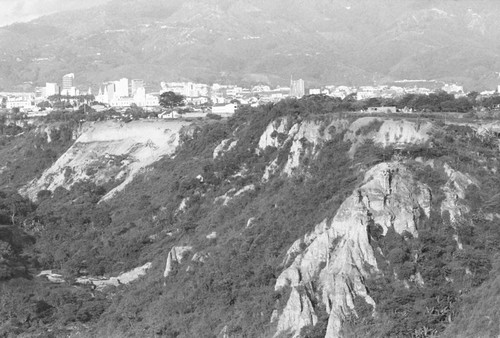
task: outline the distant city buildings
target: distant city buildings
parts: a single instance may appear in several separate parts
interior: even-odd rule
[[[125,108],[134,105],[141,107],[159,108],[159,96],[165,92],[170,91],[184,96],[186,105],[200,108],[204,111],[210,107],[213,113],[224,115],[232,115],[238,105],[248,105],[255,106],[277,102],[285,98],[291,97],[300,98],[306,94],[305,82],[301,79],[295,80],[291,79],[289,87],[276,86],[275,88],[265,84],[260,84],[246,88],[241,86],[215,83],[211,85],[192,82],[161,82],[157,93],[147,93],[144,80],[140,79],[129,79],[124,77],[118,80],[113,80],[102,83],[99,87],[95,99],[103,107]],[[437,90],[441,90],[459,97],[465,94],[462,86],[455,84],[444,84],[433,88],[417,87],[421,84],[412,82],[399,86],[403,82],[394,81],[395,85],[345,86],[330,85],[321,87],[307,88],[308,95],[324,95],[344,99],[350,95],[352,99],[363,100],[374,98],[383,98],[388,99],[400,97],[407,94],[427,95]],[[92,89],[81,93],[75,86],[75,73],[70,73],[63,76],[61,85],[51,82],[47,82],[44,87],[36,87],[34,93],[0,93],[1,108],[8,109],[18,108],[23,111],[30,111],[37,110],[37,104],[49,98],[60,94],[63,101],[75,107],[83,102],[81,95],[92,95]],[[496,95],[500,92],[500,86],[495,90],[480,92],[481,97]],[[370,111],[379,111],[380,107],[372,107]],[[392,111],[394,107],[382,107],[387,111]],[[89,103],[92,97],[84,99]]]
[[[454,84],[445,84],[441,89],[449,94],[452,94],[456,96],[460,96],[465,94],[464,93],[463,86],[461,86]]]
[[[70,73],[65,75],[62,77],[62,88],[60,92],[61,95],[66,96],[75,96],[79,95],[79,93],[74,84],[75,77],[74,73]]]
[[[131,96],[134,96],[136,92],[139,88],[145,88],[144,81],[141,79],[132,79],[131,82]]]
[[[75,76],[74,73],[70,73],[65,75],[62,77],[62,88],[63,90],[67,90],[73,87],[74,87],[74,80]]]
[[[118,97],[129,97],[129,81],[127,78],[123,78],[118,81],[114,81],[115,87],[115,95]]]
[[[15,92],[4,92],[0,94],[0,102],[4,102],[5,106],[3,107],[10,110],[16,108],[22,110],[26,110],[33,109],[36,103],[35,100],[35,93]]]
[[[211,113],[219,115],[224,116],[235,114],[234,113],[236,109],[236,104],[230,104],[232,103],[221,106],[214,106],[213,105]]]
[[[290,96],[300,98],[304,96],[305,94],[305,84],[303,80],[301,79],[295,81],[292,79],[291,78],[290,91]]]
[[[137,79],[130,81],[130,89],[129,86],[129,80],[126,78],[119,79],[121,80],[105,82],[99,89],[97,96],[95,97],[96,101],[114,107],[128,107],[133,104],[134,104],[140,107],[144,107],[159,106],[159,95],[147,94],[144,87],[144,81]]]
[[[60,92],[60,88],[58,84],[56,83],[46,83],[44,96],[47,97],[48,97],[59,94]]]

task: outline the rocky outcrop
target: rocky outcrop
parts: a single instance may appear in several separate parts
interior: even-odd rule
[[[441,204],[441,214],[448,212],[451,224],[454,225],[465,214],[469,212],[469,208],[463,201],[466,194],[466,190],[469,185],[477,185],[476,181],[470,175],[464,174],[451,168],[447,163],[444,167],[445,172],[448,177],[448,180],[444,186],[443,191],[446,197],[444,201]]]
[[[283,174],[292,175],[297,168],[299,168],[301,159],[305,156],[315,157],[320,149],[322,144],[332,138],[332,135],[327,131],[329,126],[325,126],[321,121],[303,121],[305,122],[295,124],[288,132],[288,137],[286,141],[291,143],[288,159],[283,169]]]
[[[256,188],[254,184],[250,184],[250,185],[245,186],[240,189],[236,191],[235,187],[227,191],[224,195],[216,197],[214,200],[214,203],[220,203],[224,206],[227,206],[231,200],[244,194],[255,190]]]
[[[415,144],[420,144],[425,142],[429,139],[429,135],[433,125],[429,122],[414,122],[406,120],[385,120],[374,138],[374,142],[385,146],[392,145],[397,147],[400,146],[405,146]]]
[[[382,146],[404,147],[410,145],[424,143],[428,140],[433,125],[428,122],[415,122],[404,120],[385,119],[377,117],[364,117],[357,119],[352,123],[347,120],[331,118],[319,119],[311,118],[294,123],[288,118],[281,118],[269,124],[260,138],[258,151],[262,151],[267,147],[274,147],[282,150],[287,149],[288,153],[285,162],[280,164],[276,158],[266,168],[262,180],[267,181],[274,174],[279,172],[290,175],[300,172],[303,162],[303,158],[315,159],[321,149],[323,144],[333,139],[334,135],[345,131],[344,140],[353,143],[349,152],[351,158],[359,146],[369,139]]]
[[[348,121],[339,119],[316,120],[314,119],[306,120],[292,124],[289,118],[282,118],[269,124],[265,131],[261,136],[259,142],[259,151],[269,147],[282,148],[286,145],[289,150],[286,162],[282,168],[282,172],[287,175],[293,175],[299,167],[303,158],[308,157],[315,158],[324,143],[332,139],[335,133],[344,130],[348,127]],[[269,177],[277,172],[280,167],[276,159],[267,166],[263,177],[263,181],[267,181]]]
[[[57,284],[65,283],[66,281],[63,275],[56,273],[51,270],[43,270],[35,277],[45,277],[51,282]]]
[[[382,226],[385,233],[390,226],[400,233],[407,231],[417,236],[418,222],[423,213],[429,215],[431,198],[428,187],[414,180],[411,174],[403,164],[394,162],[379,164],[366,173],[363,184],[345,200],[332,220],[325,220],[316,226],[314,231],[295,242],[288,251],[284,264],[288,266],[277,279],[275,289],[280,290],[288,286],[292,289],[290,298],[277,319],[277,335],[288,332],[297,338],[302,327],[315,324],[316,314],[308,295],[313,295],[324,304],[329,315],[326,337],[339,337],[343,319],[348,314],[355,311],[353,299],[357,296],[361,297],[369,304],[375,307],[374,301],[368,294],[363,281],[371,271],[377,271],[377,265],[374,253],[369,240],[368,225],[373,222]]]
[[[172,248],[168,254],[165,268],[163,276],[166,278],[167,277],[171,274],[174,269],[175,265],[182,263],[185,254],[189,252],[193,249],[191,246],[176,246]]]
[[[130,283],[145,275],[150,268],[153,263],[149,262],[144,265],[123,273],[115,277],[88,277],[90,276],[80,277],[76,278],[75,282],[79,284],[88,285],[93,285],[97,290],[101,290],[108,286],[114,286],[125,285]],[[57,284],[65,283],[66,281],[63,275],[55,273],[51,270],[44,270],[39,273],[36,277],[45,277],[51,282]]]
[[[37,192],[44,189],[53,190],[58,187],[70,188],[76,182],[88,180],[100,185],[113,180],[119,181],[119,185],[109,192],[103,199],[110,198],[117,192],[124,188],[142,169],[158,160],[163,156],[172,155],[179,143],[180,130],[187,122],[154,120],[156,121],[135,121],[127,123],[113,121],[86,123],[81,134],[72,146],[48,169],[44,172],[40,178],[31,182],[20,191],[32,199],[36,199]]]
[[[287,308],[296,309],[299,311],[285,311],[279,316],[279,320],[277,324],[277,332],[289,332],[291,327],[299,327],[301,328],[310,325],[316,325],[318,319],[311,302],[307,295],[299,292],[296,288],[292,288],[287,304]]]
[[[349,127],[344,138],[352,143],[349,153],[352,157],[359,146],[364,142],[369,139],[378,144],[385,147],[390,145],[396,147],[404,147],[409,145],[425,143],[429,138],[430,133],[433,125],[429,122],[420,122],[404,120],[383,119],[378,117],[363,117],[354,121]],[[372,124],[375,128],[369,128]]]
[[[279,148],[283,143],[284,140],[278,135],[284,135],[288,134],[289,126],[289,119],[285,117],[274,121],[269,124],[264,132],[261,136],[259,140],[259,149],[263,150],[269,147],[274,147]]]
[[[224,139],[214,150],[213,155],[213,159],[216,159],[232,149],[237,145],[237,140],[229,139]]]

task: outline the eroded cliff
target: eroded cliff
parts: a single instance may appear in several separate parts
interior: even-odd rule
[[[281,273],[276,282],[276,290],[287,286],[292,288],[292,295],[278,319],[278,335],[283,332],[292,332],[294,337],[299,337],[300,329],[308,325],[314,325],[315,313],[311,306],[297,306],[297,304],[310,302],[309,295],[316,295],[325,307],[329,316],[326,337],[339,337],[343,321],[350,312],[355,311],[353,298],[361,297],[369,304],[375,307],[375,302],[369,295],[363,281],[373,270],[377,270],[377,262],[370,241],[370,226],[381,225],[385,232],[392,226],[399,234],[407,231],[417,236],[418,223],[422,213],[429,213],[431,195],[428,187],[414,180],[411,174],[402,163],[393,162],[379,164],[368,171],[362,185],[349,197],[342,204],[332,220],[325,220],[317,226],[314,231],[295,242],[287,253],[286,264],[291,261],[291,265]]]
[[[179,143],[181,128],[189,123],[177,121],[173,122],[169,121],[154,120],[156,121],[135,121],[127,123],[113,121],[86,123],[72,147],[67,150],[51,167],[44,172],[40,178],[32,181],[20,191],[34,200],[40,190],[53,190],[58,187],[69,188],[77,182],[88,180],[99,185],[114,181],[116,186],[103,198],[108,199],[121,190],[144,168],[155,162],[163,156],[172,155]]]

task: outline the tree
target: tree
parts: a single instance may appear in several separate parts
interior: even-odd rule
[[[164,107],[165,108],[170,108],[170,109],[175,107],[182,106],[184,103],[185,96],[177,94],[171,91],[168,92],[165,92],[160,95],[160,106]]]
[[[37,104],[37,107],[44,109],[46,108],[50,108],[51,106],[50,102],[45,100],[46,101],[43,101]]]

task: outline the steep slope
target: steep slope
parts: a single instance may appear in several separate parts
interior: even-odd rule
[[[10,318],[3,332],[62,332],[79,336],[262,337],[426,337],[455,333],[464,327],[472,333],[485,309],[470,299],[491,296],[487,287],[495,285],[500,238],[498,209],[500,198],[498,171],[500,160],[499,142],[495,134],[484,134],[479,122],[460,119],[441,121],[409,116],[364,117],[354,113],[331,113],[327,98],[313,102],[306,98],[253,108],[243,108],[231,119],[193,126],[178,145],[173,156],[164,156],[134,175],[129,184],[105,201],[99,203],[105,191],[88,182],[74,183],[68,190],[56,188],[50,197],[41,196],[37,209],[20,219],[36,240],[34,247],[42,271],[48,269],[77,284],[68,291],[64,285],[52,286],[48,292],[38,278],[25,289],[35,288],[36,302],[15,316],[11,310],[22,297],[14,286],[29,282],[13,280],[6,288],[6,306],[0,318]],[[492,323],[482,327],[485,337],[496,333],[497,311],[487,311]],[[133,281],[125,285],[116,280],[129,274],[135,272]],[[474,322],[464,323],[468,309],[474,309]],[[100,287],[93,291],[92,284],[78,285],[82,281],[96,280]],[[107,129],[112,144],[116,134]],[[106,140],[105,134],[98,133],[95,139]],[[25,321],[27,314],[38,320]]]
[[[382,226],[382,231],[385,235],[390,227],[400,234],[407,232],[418,237],[418,220],[430,214],[430,193],[428,187],[415,181],[402,163],[384,163],[374,167],[367,172],[363,184],[349,197],[344,201],[331,221],[325,220],[311,233],[294,243],[287,253],[285,263],[293,259],[291,265],[277,278],[276,289],[279,290],[287,286],[292,288],[292,294],[287,304],[278,318],[278,335],[282,332],[293,333],[293,337],[298,337],[301,329],[309,325],[316,325],[317,318],[308,321],[301,318],[315,318],[313,306],[300,306],[293,297],[295,292],[302,303],[311,303],[307,296],[316,294],[329,315],[326,337],[339,337],[346,314],[355,311],[354,299],[359,296],[368,304],[375,308],[376,304],[368,294],[364,281],[377,266],[375,255],[370,244],[369,231],[370,224],[378,224]]]
[[[39,191],[44,190],[52,191],[58,187],[69,188],[78,181],[90,181],[98,185],[112,184],[116,186],[102,198],[106,199],[111,197],[129,183],[139,171],[155,162],[163,156],[168,156],[173,154],[179,142],[181,128],[188,124],[183,122],[145,121],[135,121],[130,123],[116,122],[103,122],[89,123],[83,126],[81,134],[72,146],[39,178],[33,181],[22,189],[22,193],[35,200]]]

